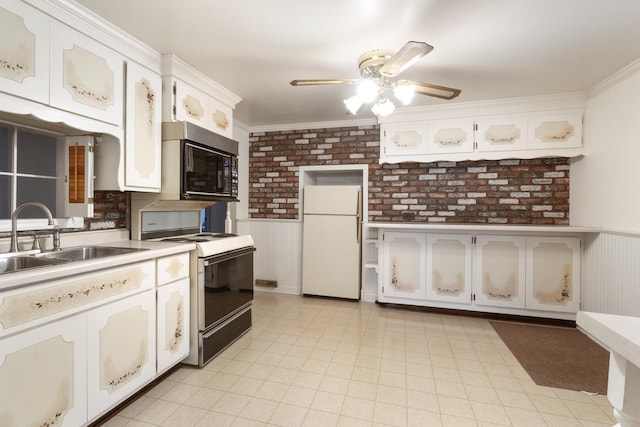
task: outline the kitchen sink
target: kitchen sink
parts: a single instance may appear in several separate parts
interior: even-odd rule
[[[106,257],[124,254],[141,251],[148,250],[144,248],[129,248],[119,247],[97,246],[83,246],[79,247],[76,247],[64,249],[57,251],[41,253],[34,256],[35,258],[42,259],[47,259],[51,260],[56,259],[62,259],[70,261],[86,260]]]
[[[32,256],[13,256],[7,257],[0,258],[0,274],[22,271],[22,270],[40,267],[48,266],[70,262],[70,259],[43,258]]]

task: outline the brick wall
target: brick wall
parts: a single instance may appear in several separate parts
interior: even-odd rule
[[[128,228],[128,200],[127,193],[118,191],[94,191],[94,214],[93,218],[85,218],[85,230],[113,229]]]
[[[425,163],[379,164],[379,126],[334,128],[252,133],[250,137],[249,182],[249,213],[251,218],[298,219],[298,171],[300,166],[318,165],[369,164],[369,221],[400,222],[523,224],[569,225],[569,160],[565,158],[549,158],[526,160],[478,161]]]

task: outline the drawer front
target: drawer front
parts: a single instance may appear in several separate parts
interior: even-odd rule
[[[7,292],[0,298],[0,336],[6,335],[109,302],[124,296],[134,294],[146,289],[152,289],[155,284],[155,262],[152,260],[144,262],[104,270],[94,273],[57,280],[47,284],[27,287]]]
[[[160,286],[189,276],[189,252],[165,257],[157,259],[157,284]]]

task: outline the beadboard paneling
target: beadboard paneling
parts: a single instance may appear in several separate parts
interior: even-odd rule
[[[612,314],[634,316],[640,317],[640,236],[632,236],[603,232],[596,234],[586,234],[584,238],[582,282],[582,310]]]
[[[242,234],[246,233],[251,235],[255,243],[256,251],[254,255],[254,279],[276,280],[278,283],[276,288],[262,287],[255,287],[255,291],[261,291],[291,294],[301,294],[302,237],[302,222],[290,220],[252,220],[238,221],[238,232]]]

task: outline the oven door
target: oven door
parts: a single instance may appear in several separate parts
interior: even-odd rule
[[[199,310],[199,330],[204,331],[218,325],[233,316],[251,303],[253,296],[253,247],[249,247],[199,259],[201,268],[199,282],[200,287]]]

